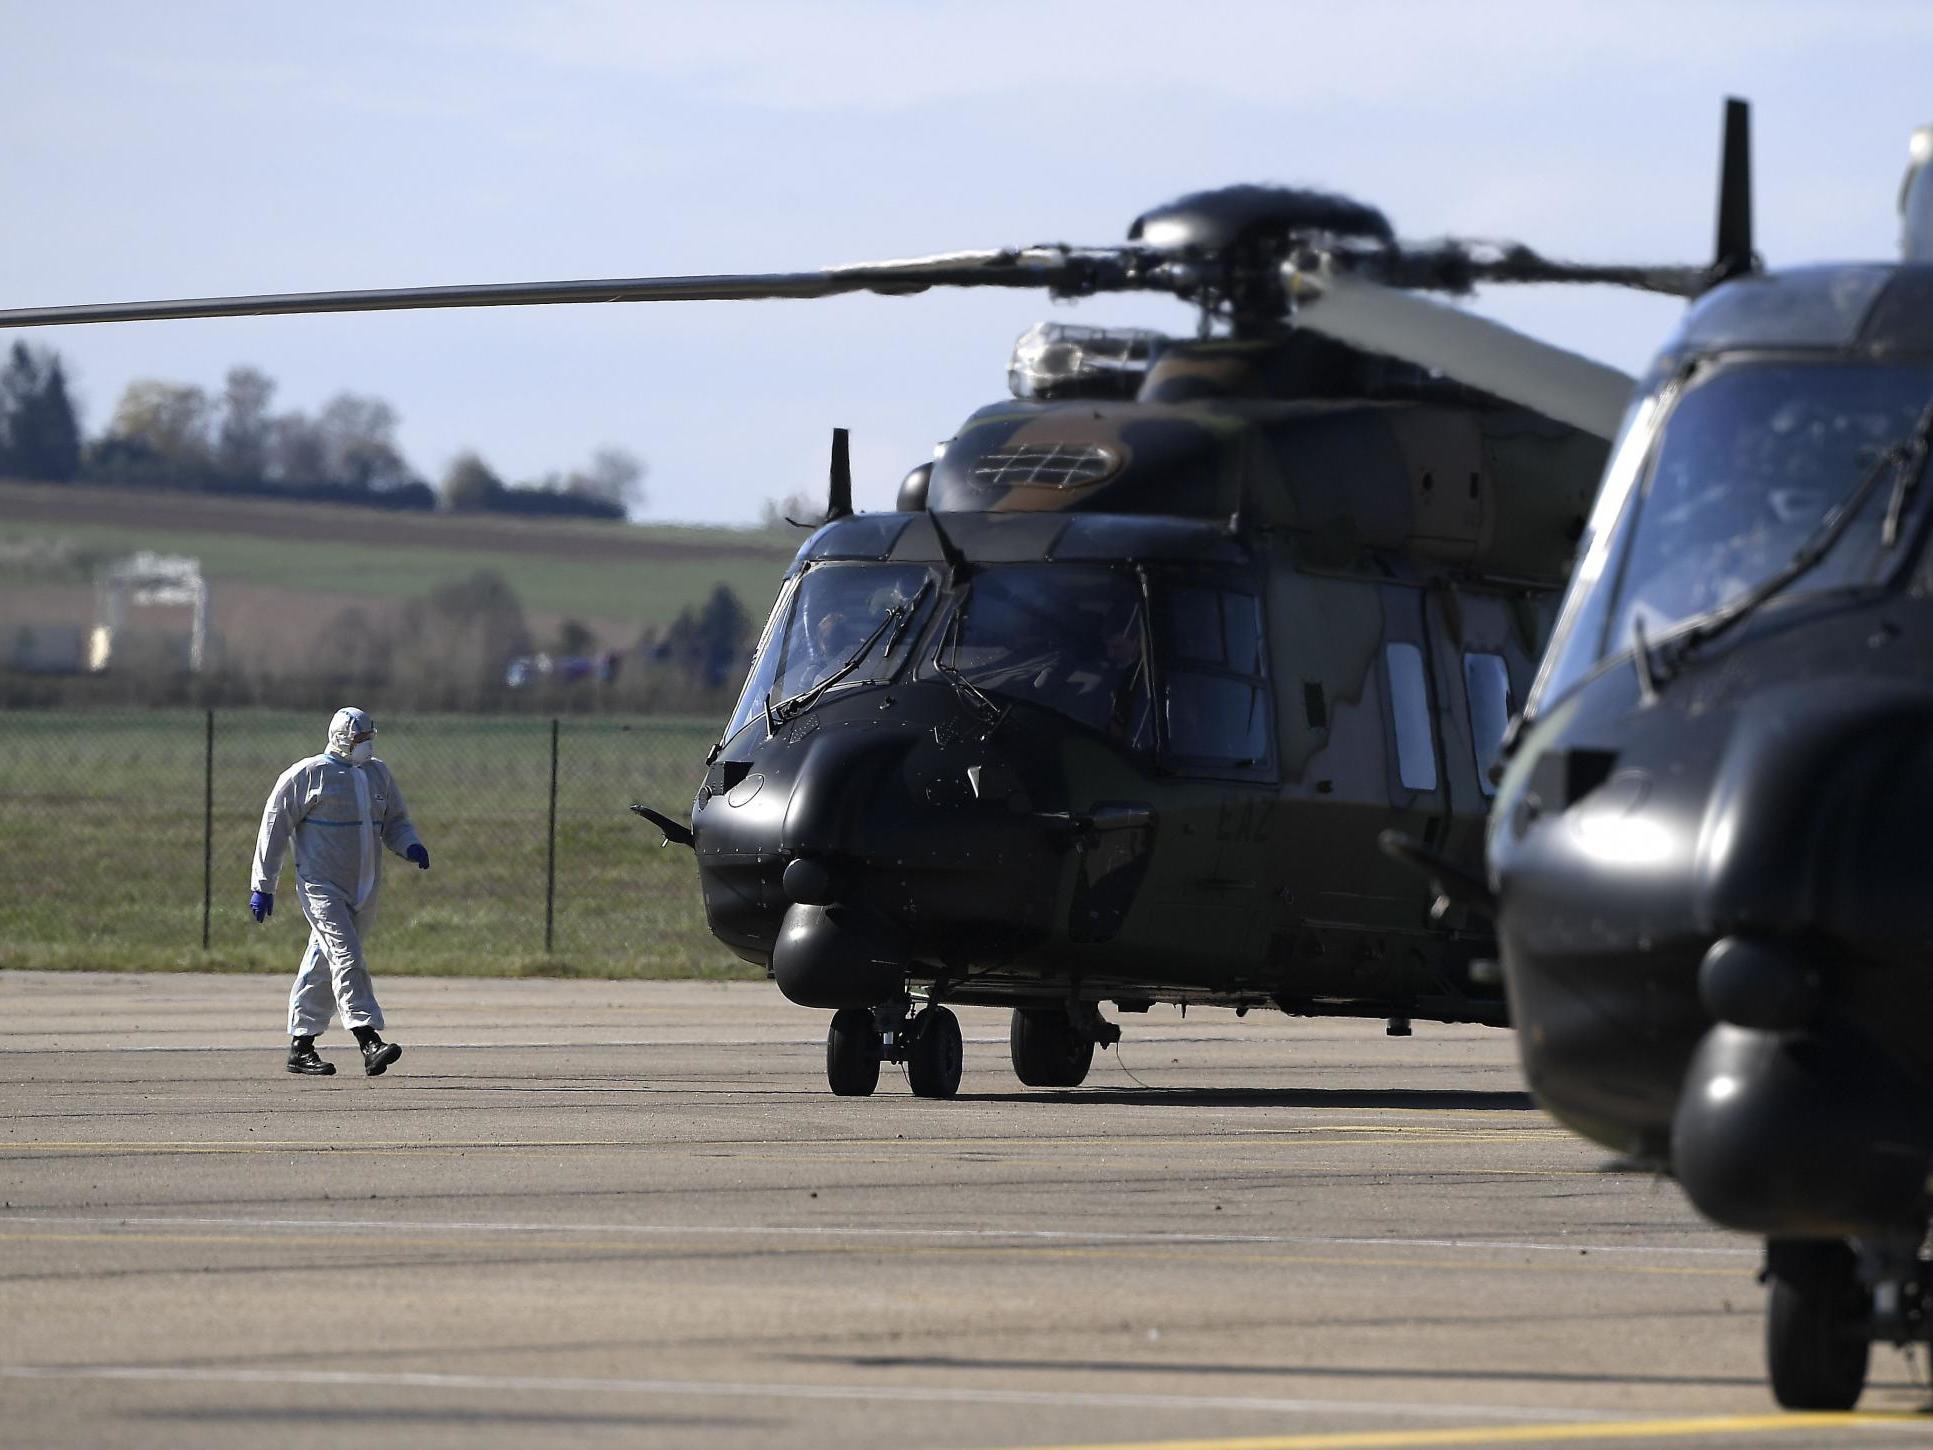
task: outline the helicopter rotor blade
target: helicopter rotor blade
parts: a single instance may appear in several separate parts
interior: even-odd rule
[[[1450,239],[1403,245],[1386,255],[1316,254],[1317,264],[1328,263],[1336,270],[1358,270],[1390,286],[1463,295],[1480,283],[1508,283],[1603,284],[1693,299],[1712,285],[1711,268],[1680,265],[1610,264],[1572,262],[1549,258],[1518,242]]]
[[[1505,250],[1492,259],[1480,255],[1472,261],[1470,276],[1473,282],[1601,284],[1631,288],[1686,299],[1696,298],[1712,284],[1708,268],[1679,265],[1627,265],[1580,263],[1550,259],[1519,245]]]
[[[1291,268],[1288,283],[1298,302],[1297,325],[1347,344],[1426,367],[1607,440],[1614,436],[1636,380],[1617,369],[1532,338],[1502,324],[1343,271]]]
[[[943,254],[929,257],[866,263],[798,273],[705,275],[292,293],[0,310],[0,329],[110,322],[449,308],[624,302],[662,302],[817,298],[852,293],[904,295],[939,287],[1037,288],[1063,295],[1164,286],[1157,278],[1144,279],[1133,255],[1110,250],[1080,251],[1059,246]]]

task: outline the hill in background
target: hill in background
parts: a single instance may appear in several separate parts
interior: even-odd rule
[[[351,608],[380,628],[397,623],[407,603],[484,572],[496,573],[515,593],[537,640],[553,639],[569,620],[589,630],[597,649],[628,650],[646,631],[662,632],[686,609],[698,610],[722,582],[756,622],[763,619],[802,533],[377,511],[350,507],[109,488],[0,483],[0,643],[26,627],[92,625],[95,609],[94,573],[100,563],[143,549],[197,557],[211,587],[212,627],[228,661],[248,670],[302,655]]]

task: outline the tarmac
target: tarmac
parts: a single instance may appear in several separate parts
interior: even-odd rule
[[[1394,1040],[1375,1023],[1165,1009],[1122,1019],[1126,1037],[1078,1090],[1024,1090],[1010,1072],[1004,1013],[965,1009],[966,1075],[957,1100],[919,1101],[890,1066],[872,1099],[834,1099],[824,1085],[823,1015],[791,1007],[769,985],[377,978],[403,1061],[366,1080],[344,1033],[323,1040],[338,1076],[303,1080],[281,1071],[285,982],[271,977],[0,973],[0,1445],[853,1447],[1410,1447],[1456,1445],[1933,1446],[1924,1364],[1881,1349],[1858,1415],[1783,1415],[1763,1385],[1757,1246],[1700,1223],[1671,1184],[1623,1170],[1543,1116],[1523,1093],[1508,1033],[1424,1024]]]

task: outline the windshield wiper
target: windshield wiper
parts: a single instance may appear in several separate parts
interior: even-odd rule
[[[879,640],[891,629],[891,637],[886,650],[888,656],[899,642],[931,585],[931,579],[925,581],[911,599],[896,606],[883,615],[872,630],[855,648],[851,655],[832,672],[812,686],[775,704],[770,704],[770,690],[767,695],[767,713],[771,720],[782,723],[809,709],[825,692],[856,670]]]
[[[933,657],[934,668],[950,683],[961,701],[991,725],[996,726],[1005,718],[1006,710],[963,674],[947,658],[948,650],[956,648],[964,612],[964,608],[956,610],[949,621],[943,638]]]
[[[1926,468],[1930,446],[1933,442],[1933,401],[1930,401],[1909,435],[1890,451],[1896,456],[1895,478],[1882,531],[1882,545],[1891,549],[1897,542],[1904,509]]]
[[[1900,521],[1911,494],[1925,469],[1933,442],[1933,400],[1929,402],[1908,434],[1881,453],[1840,505],[1825,517],[1814,533],[1780,570],[1691,626],[1653,652],[1647,650],[1656,684],[1665,683],[1689,654],[1733,626],[1816,568],[1842,539],[1890,466],[1895,476],[1882,530],[1881,545],[1890,549],[1897,541]]]
[[[929,578],[923,581],[913,597],[889,613],[888,619],[898,616],[898,620],[887,642],[885,653],[889,656],[897,648],[919,607],[932,586],[933,581]]]

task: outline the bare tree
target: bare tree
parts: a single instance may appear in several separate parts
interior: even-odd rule
[[[361,489],[380,490],[398,487],[411,481],[411,474],[396,445],[395,434],[399,419],[394,407],[378,397],[342,392],[326,403],[316,422],[325,450],[326,470],[331,481]]]
[[[438,708],[475,709],[497,695],[508,660],[531,651],[532,643],[520,602],[512,587],[495,571],[482,571],[468,578],[442,585],[406,605],[395,638],[394,679],[406,682],[418,703]]]
[[[648,500],[644,485],[647,469],[643,461],[627,450],[613,445],[597,448],[588,467],[573,472],[565,481],[563,491],[578,496],[616,505],[628,511],[643,508]]]
[[[222,472],[233,478],[260,481],[268,477],[274,422],[268,411],[277,384],[258,368],[245,365],[231,368],[226,377],[215,441],[215,459]]]
[[[767,529],[788,529],[792,522],[811,523],[824,507],[823,500],[818,500],[801,491],[788,494],[779,499],[767,498],[761,506],[761,526]]]
[[[292,411],[272,419],[270,430],[268,474],[272,482],[292,488],[312,487],[328,481],[329,452],[326,438],[316,423],[301,411]]]

